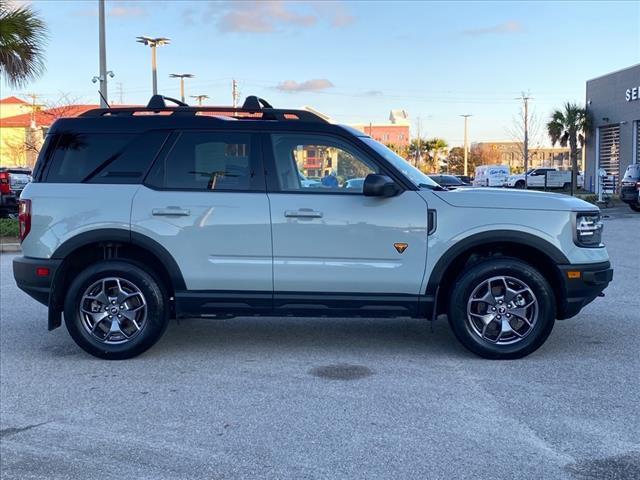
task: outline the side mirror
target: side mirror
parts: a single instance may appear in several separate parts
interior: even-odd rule
[[[397,195],[400,191],[399,187],[394,182],[392,179],[385,175],[377,174],[368,174],[364,181],[363,188],[363,192],[365,196],[390,197]]]

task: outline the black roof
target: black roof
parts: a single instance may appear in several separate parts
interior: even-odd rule
[[[172,98],[154,95],[147,106],[102,108],[90,110],[75,118],[61,118],[52,125],[50,133],[65,131],[103,132],[133,132],[153,129],[202,128],[249,130],[275,129],[293,131],[336,132],[362,136],[366,135],[349,127],[345,127],[329,123],[324,118],[307,110],[285,109],[274,108],[263,99],[253,96],[248,97],[240,109],[229,106],[190,106]],[[172,102],[176,105],[167,105],[167,100]]]

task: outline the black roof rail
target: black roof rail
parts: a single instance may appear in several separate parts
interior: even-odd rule
[[[101,108],[90,110],[80,115],[80,117],[125,117],[140,114],[158,114],[182,116],[187,115],[195,116],[202,113],[207,113],[213,116],[227,117],[239,120],[276,120],[280,121],[295,120],[318,123],[328,123],[325,119],[314,113],[306,110],[286,109],[275,109],[265,100],[256,96],[248,96],[241,108],[218,106],[190,106],[178,100],[160,95],[154,95],[146,106]],[[165,100],[174,102],[177,106],[167,106]]]
[[[160,95],[155,94],[157,95],[153,95],[147,105],[147,109],[163,109],[167,107],[165,100],[169,100],[179,106],[184,107],[188,107],[189,105],[179,100],[173,98]]]

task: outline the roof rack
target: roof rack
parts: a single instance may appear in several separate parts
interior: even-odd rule
[[[178,100],[160,95],[153,95],[146,107],[118,107],[93,109],[84,113],[79,117],[123,117],[143,115],[153,115],[192,116],[201,115],[219,117],[227,117],[239,120],[294,120],[318,123],[328,123],[325,119],[309,111],[292,109],[275,109],[265,100],[256,96],[248,96],[241,108],[218,106],[190,106]],[[166,101],[172,102],[176,106],[167,106]]]

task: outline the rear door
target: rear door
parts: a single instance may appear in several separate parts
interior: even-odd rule
[[[185,131],[174,134],[169,146],[156,162],[134,200],[131,221],[133,231],[149,237],[158,242],[174,257],[183,275],[188,292],[179,292],[177,297],[183,311],[193,310],[202,313],[221,311],[229,312],[241,310],[270,309],[272,290],[272,258],[270,218],[259,142],[253,133],[221,131]]]
[[[273,133],[269,149],[270,159],[275,165],[277,182],[269,181],[274,255],[274,309],[288,312],[313,311],[320,315],[341,313],[369,315],[384,313],[393,315],[412,314],[417,307],[427,254],[427,204],[417,192],[408,190],[389,198],[363,196],[362,188],[347,188],[357,179],[364,179],[369,173],[386,173],[376,161],[350,142],[330,135],[291,133]],[[306,176],[311,169],[321,171],[321,186],[308,187],[300,181],[299,171]]]

